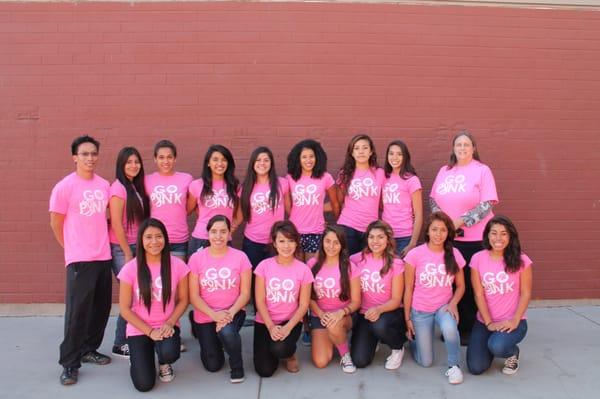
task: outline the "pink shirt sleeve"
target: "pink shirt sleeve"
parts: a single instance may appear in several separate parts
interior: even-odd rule
[[[137,278],[136,273],[137,275],[137,262],[136,258],[134,258],[125,264],[119,273],[117,277],[119,280],[124,282],[132,286],[133,286]]]
[[[50,197],[49,210],[51,212],[57,213],[61,214],[66,215],[68,210],[68,196],[66,184],[63,184],[63,182],[59,182],[53,189]]]
[[[265,270],[264,272],[265,265],[264,261],[263,261],[259,263],[254,271],[254,274],[263,278],[265,278]]]
[[[335,182],[331,174],[327,172],[325,172],[323,176],[323,179],[325,190],[327,190],[334,186]]]
[[[412,194],[417,191],[422,189],[422,186],[420,180],[417,176],[411,176],[410,178],[406,180],[407,185],[409,193]]]
[[[202,179],[198,179],[191,182],[188,189],[190,194],[194,196],[196,199],[196,202],[200,196],[202,190],[203,184]]]
[[[393,264],[393,276],[401,275],[404,271],[404,262],[399,258],[395,258]]]
[[[117,180],[111,185],[109,194],[110,198],[115,197],[125,200],[127,200],[127,193],[125,188],[121,182]]]
[[[302,277],[301,284],[302,286],[310,284],[314,282],[314,278],[310,268],[307,266],[306,266]]]
[[[457,263],[457,264],[461,269],[465,267],[466,263],[466,262],[464,258],[458,249],[454,248],[453,249],[453,254]]]
[[[496,187],[495,180],[492,173],[490,168],[486,165],[482,165],[483,169],[481,177],[481,186],[480,188],[481,202],[485,201],[489,201],[493,203],[498,203],[498,197]]]

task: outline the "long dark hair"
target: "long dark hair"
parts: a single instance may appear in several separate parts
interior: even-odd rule
[[[315,157],[315,164],[312,170],[311,177],[318,179],[321,178],[327,169],[327,155],[320,143],[311,139],[307,139],[299,142],[292,148],[287,158],[287,171],[294,181],[299,180],[302,174],[302,168],[300,158],[301,152],[305,149],[313,150]]]
[[[439,211],[431,213],[427,220],[424,227],[424,236],[425,242],[429,243],[430,239],[429,232],[429,228],[434,221],[442,221],[448,230],[448,234],[443,244],[445,269],[447,274],[455,275],[460,270],[455,258],[453,243],[455,236],[455,229],[451,218],[446,213]]]
[[[202,173],[203,188],[200,196],[203,201],[211,198],[213,194],[212,179],[212,172],[208,165],[210,159],[214,152],[220,153],[227,160],[227,167],[225,171],[224,178],[227,193],[232,207],[237,206],[239,200],[237,194],[239,183],[238,179],[234,176],[235,166],[235,161],[230,151],[224,145],[214,144],[207,149],[204,159]]]
[[[377,157],[373,141],[367,134],[358,134],[351,139],[347,147],[344,163],[338,174],[337,181],[338,186],[340,186],[345,193],[356,169],[356,162],[352,155],[354,145],[360,140],[364,140],[368,141],[372,153],[368,161],[370,167],[375,168],[377,167]]]
[[[393,235],[393,230],[389,224],[381,220],[377,220],[370,223],[367,228],[365,235],[368,240],[368,236],[372,230],[378,229],[382,230],[385,234],[387,238],[387,242],[386,247],[384,250],[383,257],[384,263],[382,268],[380,271],[380,276],[382,277],[389,272],[393,265],[394,261],[397,257],[396,253],[395,242]],[[372,252],[368,245],[362,250],[362,259],[364,260],[366,254],[371,254]]]
[[[253,151],[250,157],[245,178],[242,185],[242,191],[240,201],[242,213],[245,221],[250,223],[251,219],[251,194],[257,179],[256,173],[254,169],[254,165],[259,155],[263,153],[266,153],[270,159],[271,165],[269,172],[269,180],[270,188],[269,203],[271,207],[271,211],[274,213],[280,200],[279,181],[276,171],[273,153],[268,147],[260,146]]]
[[[142,222],[139,228],[137,239],[136,253],[137,267],[137,275],[139,292],[145,306],[150,314],[152,299],[152,288],[151,273],[147,263],[146,252],[143,246],[143,236],[146,230],[150,227],[158,228],[161,232],[164,238],[164,247],[161,253],[161,265],[160,270],[162,285],[162,293],[163,311],[165,311],[167,305],[170,301],[171,297],[171,263],[168,234],[164,225],[159,219],[149,218]]]
[[[477,148],[476,142],[472,134],[466,130],[462,130],[452,138],[452,148],[451,153],[447,167],[447,169],[452,169],[457,163],[457,158],[454,152],[454,145],[456,141],[459,137],[464,136],[468,138],[471,142],[473,146],[473,159],[480,161],[480,157]]]
[[[337,225],[328,225],[325,229],[322,238],[320,247],[317,256],[317,260],[312,269],[313,276],[317,275],[321,269],[326,259],[326,254],[324,248],[324,238],[329,233],[335,234],[341,246],[338,263],[339,264],[340,278],[340,284],[341,290],[338,298],[342,301],[346,301],[350,299],[350,263],[345,233],[342,227]],[[314,300],[316,299],[314,289],[312,295]]]
[[[386,150],[385,157],[384,169],[386,177],[389,178],[393,170],[393,168],[388,159],[388,154],[392,146],[396,146],[400,147],[403,157],[399,175],[401,178],[406,179],[410,178],[412,176],[417,176],[417,172],[411,162],[411,158],[410,153],[407,146],[403,141],[399,140],[394,141],[390,142]]]
[[[488,236],[493,225],[498,224],[505,227],[509,235],[509,242],[503,253],[503,258],[505,265],[505,271],[509,273],[515,273],[524,265],[521,257],[522,251],[518,233],[514,224],[508,217],[501,215],[497,215],[488,221],[484,229],[483,236],[483,247],[488,250],[492,249]]]
[[[296,245],[296,249],[294,253],[294,257],[298,259],[302,259],[303,254],[301,245],[300,240],[300,235],[296,227],[292,222],[287,220],[278,221],[273,224],[270,232],[271,244],[276,253],[275,244],[277,233],[281,233],[285,238],[295,241]]]
[[[127,196],[125,202],[125,206],[127,222],[127,229],[131,228],[135,222],[141,223],[145,219],[149,217],[150,213],[150,205],[149,198],[146,192],[144,183],[145,175],[142,159],[140,153],[136,148],[128,146],[121,149],[117,157],[116,164],[116,179],[125,187]],[[128,179],[124,170],[129,157],[133,155],[137,157],[140,163],[140,169],[138,175],[131,180]],[[120,221],[113,221],[113,223],[120,223]]]

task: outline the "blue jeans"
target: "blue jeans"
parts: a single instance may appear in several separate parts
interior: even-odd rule
[[[361,251],[365,247],[366,243],[366,236],[365,232],[361,232],[353,228],[344,225],[340,225],[343,227],[346,237],[347,246],[349,255],[352,255]]]
[[[459,364],[460,352],[460,340],[456,321],[450,313],[445,310],[445,305],[436,311],[432,312],[425,312],[412,309],[410,313],[415,331],[415,339],[410,342],[410,348],[415,361],[420,365],[424,367],[429,367],[433,364],[434,354],[433,344],[434,334],[434,328],[437,323],[443,335],[447,353],[447,366],[451,367]]]
[[[112,270],[115,276],[116,277],[124,265],[125,263],[125,255],[119,244],[115,244],[111,243],[112,265]],[[119,313],[117,318],[115,334],[114,345],[119,346],[126,344],[126,338],[125,334],[126,330],[126,322]],[[130,244],[129,246],[132,252],[134,257],[136,253],[136,244]]]
[[[475,375],[479,375],[486,371],[490,367],[494,357],[507,358],[514,355],[518,355],[519,351],[517,344],[523,340],[527,332],[527,321],[522,319],[516,329],[509,333],[503,332],[495,332],[489,331],[485,325],[478,320],[476,320],[472,330],[467,352],[467,364],[470,372]]]
[[[395,238],[396,248],[396,253],[398,254],[410,243],[411,237],[412,236],[407,236],[409,237],[399,237]]]
[[[171,255],[185,258],[187,254],[188,248],[188,241],[181,243],[170,243],[170,251]]]
[[[225,360],[223,350],[229,355],[229,362],[231,370],[243,370],[242,349],[242,343],[240,334],[246,315],[245,311],[241,310],[235,314],[233,321],[225,326],[217,334],[215,322],[199,323],[194,322],[193,327],[200,345],[200,352],[201,360],[206,370],[214,373],[223,367]]]

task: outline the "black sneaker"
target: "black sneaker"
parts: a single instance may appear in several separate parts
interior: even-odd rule
[[[197,338],[196,332],[194,326],[195,322],[193,316],[193,312],[191,309],[188,313],[188,316],[190,323],[191,334],[196,340]]]
[[[107,356],[96,351],[92,351],[87,353],[82,356],[81,361],[83,363],[89,363],[99,365],[105,365],[110,363],[111,362],[111,358]]]
[[[64,367],[63,370],[62,374],[60,376],[60,381],[61,385],[72,385],[77,383],[78,379],[78,368],[72,367]]]
[[[245,369],[242,368],[238,369],[231,370],[230,377],[230,382],[233,383],[240,383],[244,381],[245,379],[244,370]]]
[[[126,358],[129,358],[130,354],[128,344],[124,344],[122,345],[114,345],[112,351],[113,354],[119,356]]]

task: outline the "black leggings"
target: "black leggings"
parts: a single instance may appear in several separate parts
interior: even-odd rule
[[[458,328],[461,337],[468,338],[473,327],[476,317],[477,307],[474,298],[473,288],[471,282],[471,275],[470,262],[473,255],[477,252],[483,249],[481,241],[470,242],[454,241],[455,248],[457,248],[467,263],[464,269],[465,292],[461,300],[458,304],[459,319]]]
[[[127,337],[127,341],[130,352],[130,374],[134,386],[138,391],[145,392],[150,390],[154,387],[157,373],[155,364],[154,353],[156,352],[159,364],[171,364],[180,358],[180,346],[181,344],[179,327],[175,327],[175,332],[172,337],[158,341],[154,341],[149,337],[145,335]]]
[[[239,311],[234,317],[232,322],[223,327],[217,334],[216,329],[216,322],[198,323],[193,322],[193,327],[200,345],[200,352],[201,360],[206,370],[213,372],[220,370],[223,366],[225,361],[224,350],[229,356],[229,361],[231,370],[239,370],[243,369],[242,351],[242,345],[240,331],[243,325],[246,315],[246,311]]]
[[[280,359],[285,359],[294,355],[296,351],[296,343],[300,336],[302,329],[302,323],[298,323],[292,330],[288,336],[282,341],[273,341],[267,328],[264,324],[256,322],[254,326],[254,343],[253,347],[254,353],[254,366],[257,373],[262,377],[271,377],[276,370]],[[279,324],[284,325],[286,321]]]
[[[354,326],[351,341],[351,357],[356,367],[361,368],[367,367],[373,360],[378,340],[387,345],[394,350],[402,349],[403,346],[407,339],[405,335],[406,329],[403,309],[401,308],[388,312],[382,313],[377,321],[371,322],[364,317],[364,314],[358,314],[356,322]]]

